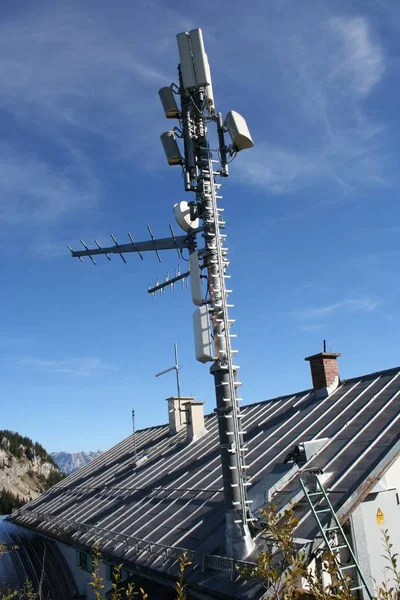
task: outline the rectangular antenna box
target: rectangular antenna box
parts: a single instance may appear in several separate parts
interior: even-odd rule
[[[193,303],[198,306],[202,306],[202,298],[201,275],[201,271],[199,263],[198,252],[192,252],[189,256],[189,264],[190,278],[192,299]]]
[[[201,29],[195,29],[190,31],[190,41],[192,50],[195,72],[197,86],[208,86],[211,82],[211,75],[207,56],[205,52],[202,33]]]
[[[210,70],[207,57],[205,52],[201,29],[193,29],[190,33],[184,32],[177,35],[178,46],[180,58],[180,64],[184,89],[195,88],[211,84]]]
[[[208,308],[205,304],[194,311],[193,316],[194,339],[195,343],[195,352],[196,360],[202,363],[213,361],[213,350],[210,329],[210,321]]]

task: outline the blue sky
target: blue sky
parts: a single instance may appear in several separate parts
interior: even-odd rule
[[[173,373],[156,380],[153,374],[173,364],[173,341],[179,343],[182,393],[206,400],[208,412],[214,409],[213,381],[207,368],[194,360],[189,292],[178,290],[153,299],[146,293],[148,285],[177,267],[177,253],[164,253],[161,266],[155,256],[127,256],[127,266],[118,258],[98,260],[98,266],[71,259],[65,245],[80,246],[78,241],[108,243],[110,230],[123,243],[129,230],[137,240],[147,239],[147,223],[158,237],[167,236],[174,203],[185,198],[179,170],[167,166],[158,136],[168,128],[156,91],[174,80],[178,59],[175,34],[201,26],[211,66],[217,109],[224,113],[233,108],[246,116],[256,147],[237,156],[223,189],[231,267],[238,354],[245,402],[252,402],[310,387],[310,374],[304,357],[321,350],[323,338],[334,351],[341,352],[340,375],[346,378],[398,365],[399,307],[399,66],[400,8],[395,0],[327,1],[264,0],[220,2],[195,2],[127,1],[35,2],[3,2],[0,11],[0,251],[1,312],[0,361],[1,428],[12,428],[41,442],[51,451],[104,450],[131,432],[131,407],[136,410],[138,428],[167,421],[166,397],[175,393]]]

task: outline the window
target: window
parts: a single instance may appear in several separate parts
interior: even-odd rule
[[[107,563],[106,566],[106,578],[107,580],[112,582],[114,579],[114,572],[116,568],[116,565],[114,565]],[[120,581],[124,581],[130,577],[131,573],[125,569],[122,569],[120,573]]]
[[[77,556],[76,554],[77,562],[77,566],[88,572],[92,572],[92,560],[91,555],[85,552],[79,551],[77,551]]]

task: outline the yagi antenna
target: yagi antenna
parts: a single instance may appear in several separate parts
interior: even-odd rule
[[[179,372],[182,367],[183,366],[179,365],[178,358],[178,348],[177,343],[174,343],[174,354],[175,362],[174,366],[171,367],[160,372],[155,375],[155,377],[158,377],[168,373],[172,371],[176,371],[177,396],[179,398],[181,398],[180,383]]]
[[[175,276],[171,278],[169,277],[169,273],[166,274],[163,282],[161,282],[157,279],[154,286],[149,285],[148,289],[148,293],[154,296],[158,291],[162,294],[165,288],[169,287],[171,292],[175,289],[175,283],[182,280],[182,289],[188,286],[188,278],[190,275],[190,270],[180,274],[180,268],[179,264],[175,272]]]
[[[81,240],[84,250],[74,250],[69,246],[67,246],[73,257],[78,258],[82,261],[83,257],[88,256],[93,263],[96,264],[92,256],[105,255],[108,260],[111,260],[110,254],[119,254],[122,260],[126,263],[124,253],[137,253],[143,261],[143,252],[155,252],[159,261],[161,262],[159,251],[170,250],[176,249],[179,253],[184,249],[189,250],[194,248],[194,237],[189,233],[185,235],[174,235],[170,227],[171,237],[156,239],[150,227],[148,227],[151,239],[140,242],[135,242],[131,234],[127,233],[131,243],[120,244],[112,233],[109,234],[114,244],[113,246],[103,247],[95,239],[96,248],[90,248]]]

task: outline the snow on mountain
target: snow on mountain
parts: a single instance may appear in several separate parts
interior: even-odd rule
[[[52,452],[51,455],[53,459],[58,465],[60,470],[68,475],[79,469],[99,456],[103,452],[100,450],[96,451],[82,452],[75,453],[61,452]]]

